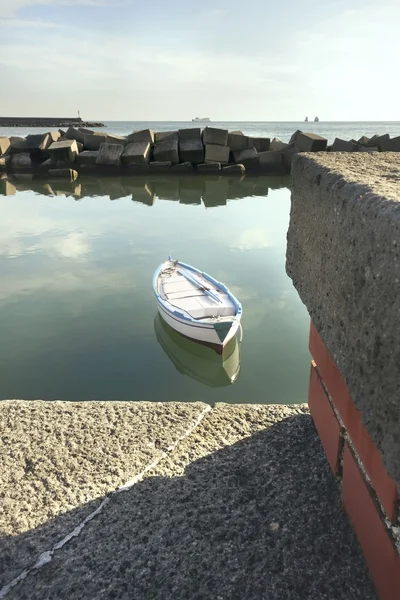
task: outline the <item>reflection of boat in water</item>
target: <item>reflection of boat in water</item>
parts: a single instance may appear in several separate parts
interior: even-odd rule
[[[237,380],[240,370],[240,344],[236,336],[225,346],[223,353],[219,354],[209,347],[194,341],[180,334],[170,327],[161,317],[158,312],[154,321],[154,328],[157,340],[176,368],[179,372],[211,387],[221,387],[231,385]]]

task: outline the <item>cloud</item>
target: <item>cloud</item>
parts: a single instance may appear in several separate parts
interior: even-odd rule
[[[74,6],[105,7],[109,7],[122,6],[128,4],[133,0],[0,0],[0,13],[3,18],[11,18],[17,15],[19,11],[23,8],[35,6],[65,6],[69,7]]]
[[[106,28],[104,14],[96,20],[96,24],[81,29],[76,14],[71,27],[74,10],[55,27],[45,21],[25,19],[18,12],[22,7],[57,6],[103,6],[134,5],[134,0],[36,0],[0,0],[1,23],[9,22],[10,35],[1,35],[0,52],[0,77],[8,80],[10,92],[2,101],[4,114],[33,112],[40,114],[75,111],[78,93],[80,110],[93,119],[138,120],[185,120],[198,113],[209,114],[214,120],[264,120],[304,118],[306,114],[317,114],[324,120],[394,119],[397,113],[398,81],[394,76],[400,57],[396,26],[400,18],[400,8],[393,5],[372,6],[368,4],[359,10],[355,1],[342,13],[327,3],[324,11],[314,11],[308,22],[301,15],[295,27],[290,22],[283,38],[276,39],[272,21],[267,39],[260,31],[261,18],[246,28],[248,15],[238,15],[230,9],[230,27],[221,27],[222,9],[206,3],[202,12],[200,7],[178,13],[161,8],[149,17],[145,8],[139,10],[140,22],[133,36],[128,26],[136,24],[128,10],[113,13],[116,27]],[[368,92],[360,103],[360,93],[367,84]],[[385,44],[382,43],[377,31],[385,31]],[[29,106],[26,101],[26,87],[29,81]]]
[[[90,246],[89,241],[86,235],[80,232],[71,232],[65,237],[58,241],[54,246],[54,251],[61,256],[66,258],[70,258],[77,259],[86,256],[91,250]]]
[[[10,18],[6,19],[0,18],[0,28],[24,28],[28,29],[35,28],[33,29],[40,28],[38,29],[47,28],[52,28],[59,26],[55,23],[51,22],[42,20],[25,20],[14,18]]]
[[[219,17],[227,14],[229,10],[225,9],[219,8],[216,8],[208,10],[201,12],[199,16],[205,18],[203,17],[208,18]]]
[[[270,246],[269,239],[270,233],[267,229],[257,228],[250,228],[243,231],[240,235],[236,243],[235,243],[230,247],[242,250],[247,250],[262,249]]]

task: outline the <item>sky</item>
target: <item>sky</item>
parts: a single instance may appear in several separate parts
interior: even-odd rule
[[[209,116],[214,121],[298,121],[318,115],[324,121],[400,120],[400,44],[398,36],[400,17],[400,0],[284,0],[203,0],[199,2],[182,0],[0,0],[0,116],[40,116],[73,117],[79,111],[84,120],[187,121],[196,116]]]

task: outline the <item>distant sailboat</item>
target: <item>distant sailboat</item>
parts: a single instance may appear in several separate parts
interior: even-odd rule
[[[314,122],[319,122],[319,118],[317,115],[314,119]]]
[[[308,122],[309,120],[307,115],[305,118],[305,122]]]

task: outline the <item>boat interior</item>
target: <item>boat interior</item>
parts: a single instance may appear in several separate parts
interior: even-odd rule
[[[188,273],[188,276],[196,280],[197,284],[188,279],[176,269],[171,270],[169,268],[166,273],[161,272],[160,279],[160,294],[162,298],[166,300],[174,307],[184,311],[193,318],[198,320],[202,319],[235,316],[236,312],[235,306],[228,295],[200,275],[198,274]],[[184,273],[185,269],[178,269]],[[217,298],[212,297],[208,292]]]

